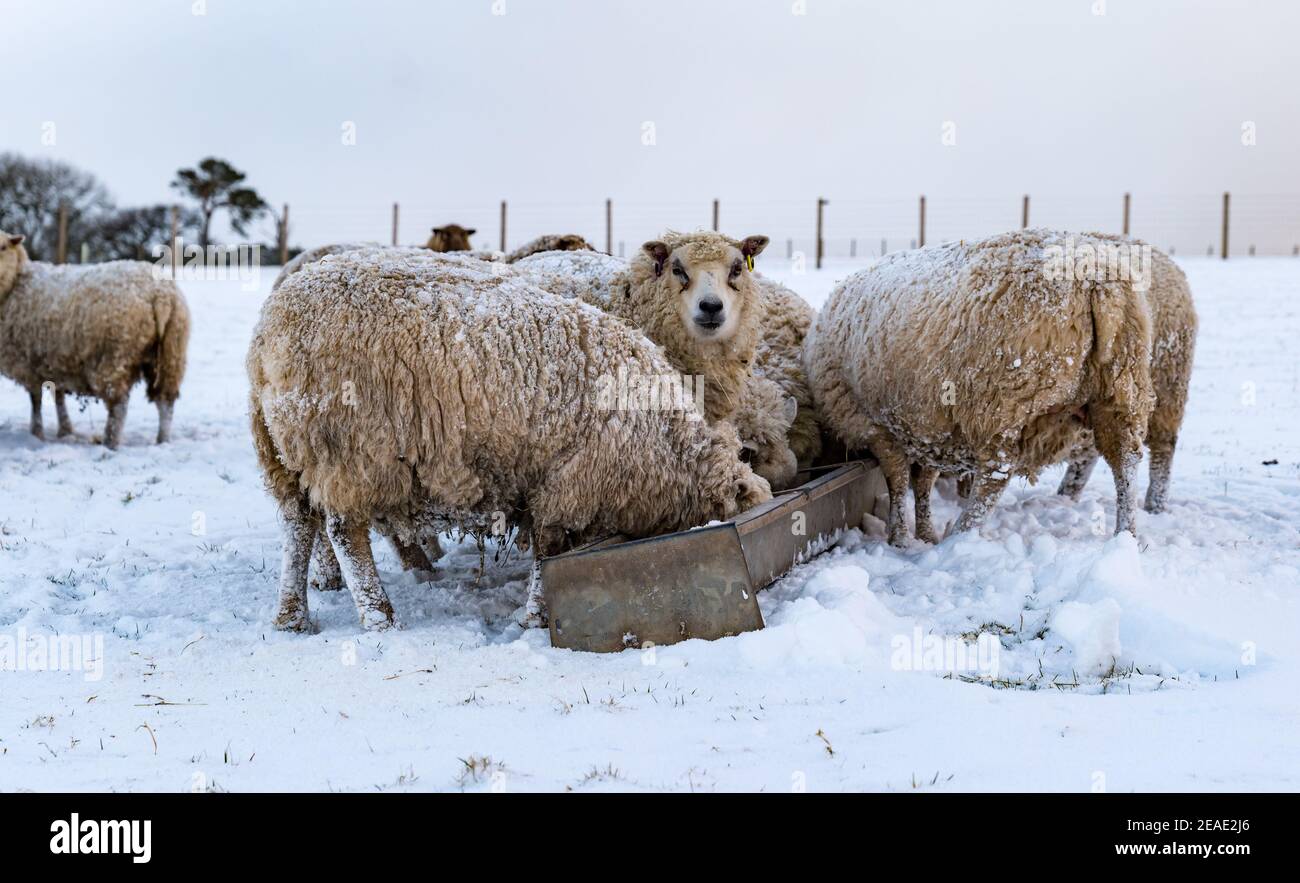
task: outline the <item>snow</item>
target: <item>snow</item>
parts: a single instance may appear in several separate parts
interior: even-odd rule
[[[41,443],[27,435],[27,397],[15,384],[0,382],[0,784],[3,790],[883,790],[1295,790],[1300,788],[1300,421],[1300,259],[1183,260],[1202,319],[1197,361],[1166,514],[1137,514],[1138,539],[1112,536],[1115,491],[1107,468],[1097,467],[1078,504],[1054,496],[1061,466],[1033,485],[1014,480],[980,533],[896,551],[874,518],[758,596],[768,628],[729,639],[594,656],[550,648],[545,631],[521,629],[513,616],[525,599],[531,561],[518,553],[489,548],[483,574],[473,542],[454,544],[429,583],[402,571],[387,543],[374,542],[380,570],[404,628],[377,635],[361,634],[348,593],[310,592],[318,633],[304,637],[271,631],[281,546],[273,508],[261,488],[247,428],[243,356],[272,272],[250,293],[239,282],[183,281],[193,314],[191,361],[170,446],[153,446],[156,414],[137,387],[119,452],[91,444],[107,417],[98,402],[73,415],[77,438]],[[763,271],[819,305],[853,263],[797,274],[774,262]],[[959,512],[953,487],[941,481],[934,506],[940,528]],[[70,647],[80,665],[53,664]]]

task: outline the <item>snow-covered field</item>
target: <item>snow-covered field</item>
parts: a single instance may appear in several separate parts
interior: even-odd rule
[[[1189,412],[1177,453],[1169,514],[1138,517],[1139,539],[1113,538],[1113,484],[1103,464],[1078,505],[1052,495],[1062,470],[1011,488],[981,534],[899,552],[882,544],[880,523],[869,523],[759,596],[768,629],[731,639],[601,656],[551,649],[544,631],[521,631],[511,615],[523,599],[528,560],[488,561],[483,576],[472,543],[457,547],[428,584],[402,572],[387,544],[374,544],[403,629],[375,636],[359,634],[347,592],[310,595],[320,633],[304,637],[270,630],[280,545],[273,508],[261,488],[246,426],[243,356],[271,271],[253,293],[234,282],[185,282],[194,318],[189,369],[171,446],[152,446],[157,416],[136,388],[123,449],[113,454],[92,443],[105,418],[98,402],[74,416],[77,438],[41,444],[27,434],[27,395],[10,382],[0,388],[0,790],[769,790],[1298,790],[1300,778],[1300,259],[1183,260],[1200,310],[1201,330]],[[93,663],[78,671],[21,670],[14,648],[48,648],[55,636],[85,642]],[[766,270],[818,305],[851,264],[803,274]],[[949,488],[935,513],[941,525],[958,511]]]

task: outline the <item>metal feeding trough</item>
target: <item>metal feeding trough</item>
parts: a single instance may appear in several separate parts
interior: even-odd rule
[[[624,541],[616,536],[542,561],[541,572],[553,646],[595,652],[614,652],[647,644],[666,645],[690,638],[716,639],[764,627],[755,594],[801,561],[820,552],[841,529],[860,526],[864,512],[877,512],[886,486],[874,460],[852,462],[786,492],[728,522],[642,540]]]

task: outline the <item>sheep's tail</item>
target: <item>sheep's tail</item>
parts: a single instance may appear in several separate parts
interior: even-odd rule
[[[1111,407],[1135,416],[1144,429],[1154,402],[1154,393],[1150,369],[1152,345],[1152,322],[1146,299],[1141,291],[1136,290],[1128,279],[1092,284],[1089,291],[1093,330],[1093,353],[1103,397],[1111,402]]]
[[[185,373],[187,348],[190,329],[190,320],[188,308],[178,289],[155,297],[153,305],[156,330],[156,352],[151,366],[152,370],[147,373],[147,394],[150,401],[173,401],[179,397],[180,386]]]
[[[250,368],[250,385],[249,406],[250,426],[254,449],[267,489],[279,503],[299,498],[298,477],[285,466],[267,424],[262,405],[261,390],[264,380],[260,374],[260,365]],[[255,364],[254,358],[250,356],[250,366]]]

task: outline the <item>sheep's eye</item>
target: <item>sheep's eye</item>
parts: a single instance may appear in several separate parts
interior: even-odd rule
[[[740,275],[742,270],[742,263],[737,259],[733,264],[730,271],[730,277],[734,279]]]
[[[674,265],[673,270],[674,275],[678,278],[685,284],[689,283],[689,277],[684,268],[679,265]]]

